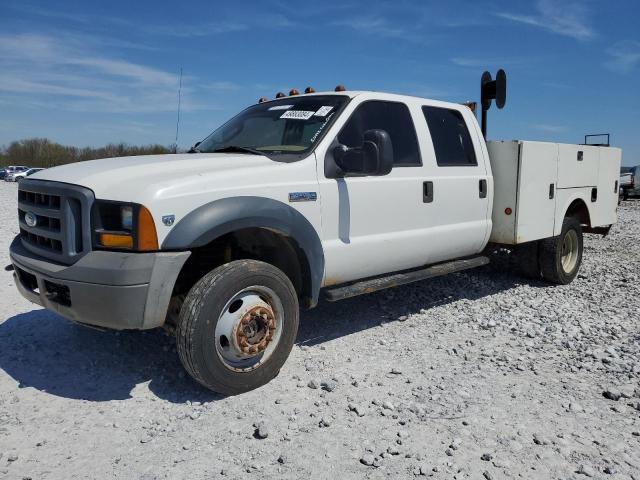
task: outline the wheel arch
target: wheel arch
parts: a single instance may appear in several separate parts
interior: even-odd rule
[[[581,225],[591,228],[591,212],[589,208],[589,202],[585,200],[583,192],[575,192],[566,199],[562,208],[557,210],[560,214],[556,218],[554,231],[554,235],[560,235],[562,228],[564,218],[569,217],[574,217],[579,221]]]
[[[317,304],[324,271],[324,253],[317,231],[304,215],[285,203],[264,197],[243,196],[217,200],[201,206],[190,213],[177,223],[163,242],[161,248],[165,250],[189,250],[196,251],[208,246],[229,235],[246,237],[252,233],[264,241],[269,238],[270,248],[282,246],[284,250],[289,250],[288,255],[295,253],[300,264],[301,296],[309,308]],[[295,276],[292,269],[286,274]],[[276,253],[283,256],[288,254],[284,252]]]

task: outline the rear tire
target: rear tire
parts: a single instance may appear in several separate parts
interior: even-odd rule
[[[540,261],[542,276],[547,281],[561,285],[565,285],[571,283],[578,273],[581,264],[583,252],[583,236],[581,226],[578,220],[572,217],[566,217],[563,222],[562,232],[559,236],[546,239],[540,242]]]
[[[206,275],[194,285],[187,295],[181,309],[176,328],[177,349],[183,366],[193,378],[208,389],[227,395],[233,395],[249,391],[264,385],[277,376],[292,348],[298,331],[299,313],[297,294],[289,278],[280,270],[269,264],[254,260],[237,260],[218,267]]]

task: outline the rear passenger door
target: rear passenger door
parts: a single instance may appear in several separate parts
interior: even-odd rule
[[[475,254],[483,249],[490,233],[491,225],[491,209],[493,194],[493,187],[487,164],[488,160],[486,156],[479,130],[470,110],[463,106],[457,109],[450,106],[425,105],[421,107],[422,122],[416,123],[420,138],[424,167],[425,181],[431,185],[430,196],[421,217],[425,228],[429,232],[427,241],[430,247],[430,261],[435,262]]]

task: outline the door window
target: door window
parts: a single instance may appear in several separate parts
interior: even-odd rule
[[[378,129],[386,131],[389,135],[392,143],[394,155],[394,166],[421,166],[421,158],[414,125],[408,108],[404,103],[380,101],[367,101],[358,106],[349,119],[338,136],[338,142],[350,148],[361,147],[365,130]]]
[[[477,161],[474,146],[466,124],[460,112],[455,110],[428,106],[423,106],[422,109],[426,119],[431,136],[438,166],[477,166]]]

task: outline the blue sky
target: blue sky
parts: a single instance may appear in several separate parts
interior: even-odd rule
[[[611,132],[613,144],[624,148],[623,163],[640,165],[640,31],[637,26],[640,4],[637,0],[442,1],[438,0],[380,2],[345,1],[179,2],[115,0],[103,2],[61,0],[53,2],[3,0],[0,6],[0,144],[27,137],[47,137],[63,143],[84,146],[114,142],[171,144],[175,136],[178,72],[183,67],[182,116],[179,144],[182,149],[201,139],[230,116],[263,96],[272,96],[278,91],[311,86],[326,91],[343,82],[350,89],[373,89],[454,101],[477,100],[481,71],[505,68],[509,82],[507,107],[502,111],[490,110],[489,138],[581,142],[585,133]]]

